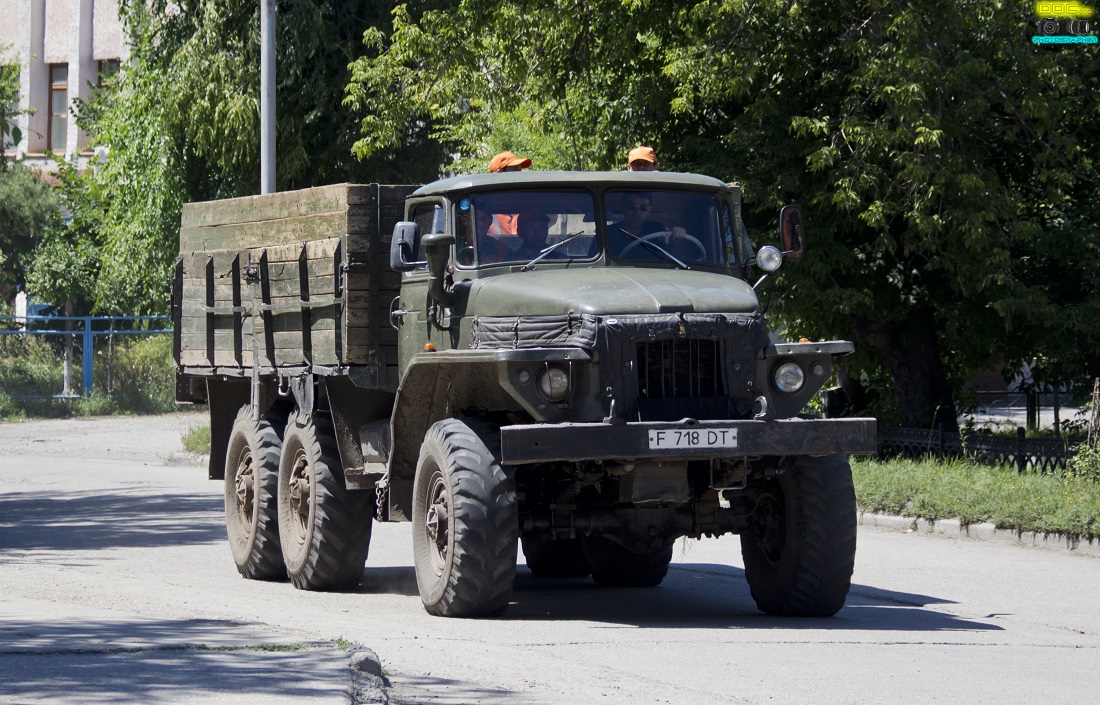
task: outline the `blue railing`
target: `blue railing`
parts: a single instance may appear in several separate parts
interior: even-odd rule
[[[0,335],[49,335],[78,336],[82,337],[83,359],[83,396],[90,396],[93,390],[94,336],[163,334],[172,332],[172,328],[136,328],[135,323],[141,321],[149,321],[152,327],[154,321],[170,322],[170,316],[0,316]],[[64,330],[64,323],[70,321],[82,324],[77,330]],[[48,327],[44,329],[32,328],[33,324],[43,324]],[[116,328],[120,324],[128,327]]]

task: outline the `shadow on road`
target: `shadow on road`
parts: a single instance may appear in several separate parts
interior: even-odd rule
[[[177,546],[225,540],[224,513],[221,498],[180,493],[150,495],[146,492],[125,492],[82,491],[78,492],[43,492],[10,494],[0,498],[0,550],[38,550],[81,551],[115,548]]]
[[[21,619],[0,613],[0,654],[74,652],[174,647],[206,644],[225,645],[257,643],[256,633],[252,625],[226,620],[194,619],[190,620],[121,618],[117,619],[85,618],[72,618],[53,621],[46,619]]]
[[[853,585],[845,606],[835,617],[828,619],[775,618],[759,613],[753,601],[742,569],[725,565],[678,563],[672,565],[664,582],[656,588],[604,588],[587,579],[551,580],[534,577],[524,566],[518,569],[513,601],[505,617],[511,620],[583,620],[652,628],[717,627],[756,629],[812,629],[922,632],[960,631],[1000,631],[1001,626],[974,621],[924,607],[936,604],[951,604],[946,600],[922,595],[890,591],[863,585]]]
[[[0,655],[0,701],[27,703],[145,703],[161,702],[184,703],[223,702],[225,698],[233,698],[231,702],[245,702],[236,698],[243,693],[253,702],[262,703],[278,698],[278,702],[333,702],[342,694],[343,683],[324,684],[302,677],[313,666],[327,666],[319,657],[300,652],[225,652],[182,649],[100,654]]]
[[[648,628],[721,627],[755,629],[809,629],[922,632],[965,631],[1002,631],[1002,627],[926,608],[930,605],[954,604],[948,600],[919,594],[892,591],[865,585],[853,585],[844,608],[834,618],[825,619],[774,618],[758,612],[741,568],[716,564],[674,563],[663,583],[655,588],[610,588],[597,585],[589,578],[549,579],[535,577],[523,564],[518,567],[511,604],[503,620],[578,620]],[[357,592],[364,594],[394,594],[416,597],[418,593],[413,566],[367,567]]]

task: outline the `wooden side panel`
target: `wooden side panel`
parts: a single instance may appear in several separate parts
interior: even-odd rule
[[[347,312],[345,318],[347,333],[344,354],[349,363],[372,365],[382,369],[392,367],[388,372],[379,372],[383,378],[392,378],[392,386],[396,387],[397,341],[396,332],[390,324],[389,313],[390,304],[400,291],[401,275],[389,269],[388,258],[394,225],[404,218],[404,203],[406,196],[415,190],[415,186],[382,186],[372,186],[372,214],[378,226],[367,232],[348,235],[349,266],[346,278],[346,294]]]
[[[313,189],[185,205],[181,225],[181,243],[179,321],[180,363],[191,366],[369,365],[386,387],[396,388],[397,333],[389,324],[389,306],[400,290],[400,275],[388,269],[388,249],[394,224],[404,217],[404,198],[416,187],[342,184]]]

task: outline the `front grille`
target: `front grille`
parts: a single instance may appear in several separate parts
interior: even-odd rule
[[[722,369],[721,345],[719,341],[694,339],[677,339],[637,343],[637,353],[640,398],[652,400],[705,398],[725,396]]]

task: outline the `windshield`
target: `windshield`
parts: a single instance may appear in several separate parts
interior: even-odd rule
[[[459,266],[471,266],[478,264],[526,263],[537,258],[550,248],[542,261],[554,261],[591,258],[598,254],[593,198],[589,192],[553,191],[509,191],[476,194],[460,199],[457,205],[457,238]],[[558,247],[554,246],[566,239],[570,240]]]
[[[612,258],[619,260],[678,260],[689,265],[693,263],[724,265],[734,260],[734,219],[730,206],[715,194],[673,190],[624,190],[608,190],[605,197],[608,249]]]
[[[621,261],[665,261],[676,266],[703,264],[724,266],[737,260],[734,236],[737,230],[732,204],[715,193],[665,189],[645,190],[609,189],[603,198],[604,212],[597,218],[593,194],[587,191],[552,190],[514,190],[476,193],[460,198],[456,204],[457,263],[460,267],[592,259],[600,255],[600,236],[605,236],[611,259]],[[602,220],[606,230],[598,235],[597,220]]]

